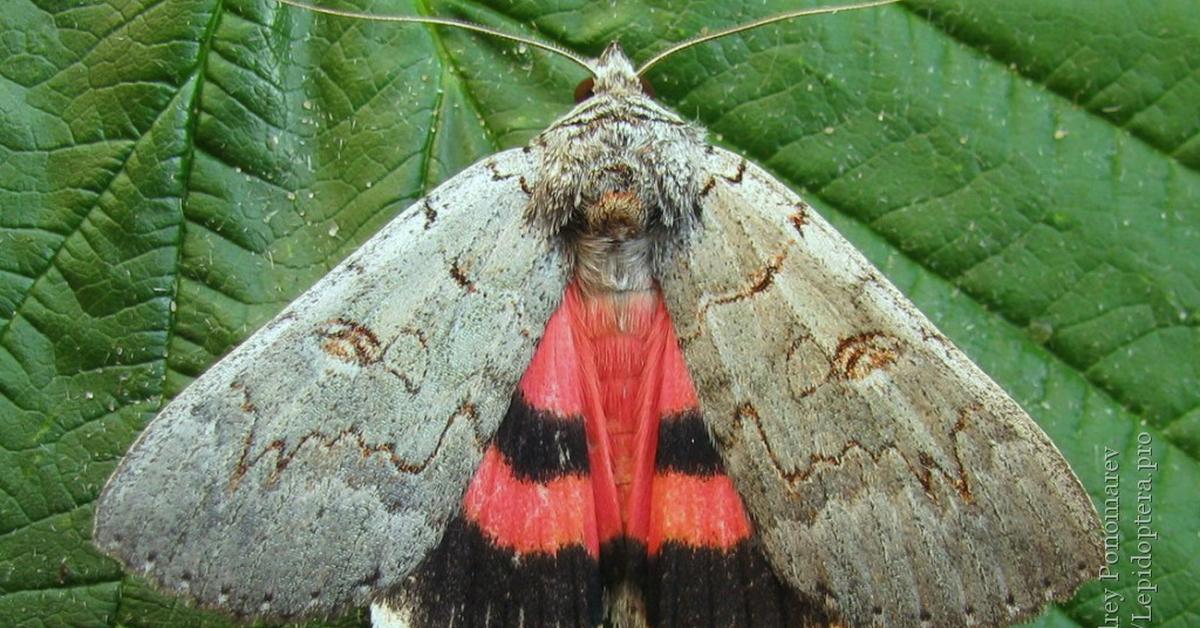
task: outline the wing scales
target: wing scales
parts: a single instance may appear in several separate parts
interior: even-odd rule
[[[822,595],[853,624],[899,625],[1009,622],[1073,591],[1099,568],[1101,557],[1094,507],[1056,448],[1021,408],[957,349],[847,242],[782,184],[736,155],[715,148],[710,159],[712,182],[703,201],[703,223],[684,252],[668,262],[661,281],[708,419],[731,474],[763,535],[768,554],[781,575],[805,593]]]
[[[165,587],[234,612],[287,618],[303,614],[327,614],[368,601],[373,592],[396,583],[435,545],[488,441],[504,414],[505,405],[566,283],[565,263],[547,240],[526,230],[523,217],[528,196],[521,181],[535,172],[535,154],[513,149],[474,165],[408,209],[273,320],[182,392],[145,430],[104,490],[97,509],[95,539],[100,547]]]

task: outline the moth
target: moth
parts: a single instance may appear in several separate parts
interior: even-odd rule
[[[636,68],[615,43],[594,60],[523,38],[519,40],[568,55],[593,75],[579,87],[579,104],[524,147],[488,156],[418,201],[165,407],[123,459],[98,500],[94,540],[99,547],[165,589],[238,616],[288,620],[333,615],[369,603],[377,626],[997,626],[1028,617],[1049,601],[1064,599],[1098,571],[1102,558],[1095,508],[1060,453],[1024,411],[956,348],[841,236],[794,193],[752,162],[706,142],[704,131],[652,99],[640,77],[648,67],[676,49],[771,21],[848,6],[785,14],[690,40]],[[451,20],[396,18],[462,26],[515,38]]]

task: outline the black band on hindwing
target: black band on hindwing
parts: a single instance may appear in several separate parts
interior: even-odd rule
[[[586,474],[588,470],[588,453],[584,421],[579,417],[561,417],[551,412],[533,408],[517,390],[513,397],[505,417],[494,437],[494,443],[508,462],[516,477],[523,480],[543,483],[564,475],[573,474]]]
[[[389,606],[408,608],[412,628],[440,628],[447,626],[506,628],[522,626],[554,626],[588,628],[599,625],[603,612],[598,564],[581,544],[564,547],[552,554],[541,552],[520,554],[492,543],[476,525],[456,516],[449,524],[440,544],[396,592],[383,598]]]
[[[677,415],[664,417],[660,423],[656,462],[656,470],[660,472],[672,471],[690,475],[711,476],[724,472],[723,463],[712,442],[699,410],[689,410]]]

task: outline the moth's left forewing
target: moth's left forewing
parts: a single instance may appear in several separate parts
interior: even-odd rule
[[[1062,599],[1095,573],[1101,561],[1095,509],[1058,450],[1020,407],[956,348],[842,237],[786,187],[737,155],[713,148],[707,163],[701,222],[682,251],[666,262],[660,280],[710,427],[780,576],[807,593],[825,596],[835,610],[854,625],[999,624],[1027,616],[1050,599]]]
[[[552,242],[529,229],[523,216],[537,155],[514,148],[468,168],[407,209],[279,315],[195,381],[160,412],[127,453],[97,502],[94,541],[100,548],[160,586],[237,615],[284,619],[333,614],[368,602],[402,581],[438,542],[488,441],[503,417],[510,394],[566,284],[567,266]]]

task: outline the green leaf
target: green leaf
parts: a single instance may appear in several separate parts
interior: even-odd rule
[[[463,32],[323,17],[260,0],[17,0],[5,6],[0,44],[0,624],[17,626],[224,625],[224,619],[155,593],[89,546],[91,504],[123,452],[161,405],[417,197],[461,168],[495,150],[522,144],[567,108],[582,71],[562,59]],[[905,4],[764,28],[680,53],[650,72],[661,100],[801,191],[1038,420],[1063,451],[1118,534],[1113,579],[1093,584],[1034,623],[1045,626],[1102,625],[1106,590],[1119,596],[1116,614],[1124,625],[1138,612],[1139,577],[1156,625],[1196,623],[1200,585],[1200,263],[1200,6],[1191,0],[1160,0],[1151,6],[1115,0],[970,2],[907,0]],[[600,3],[567,1],[362,0],[358,7],[377,12],[457,16],[540,37],[593,56],[615,39],[637,60],[681,38],[794,6],[791,2]],[[1138,504],[1149,510],[1147,574],[1138,568]],[[1115,510],[1105,511],[1106,485],[1116,492]],[[1105,452],[1118,467],[1105,475]]]

